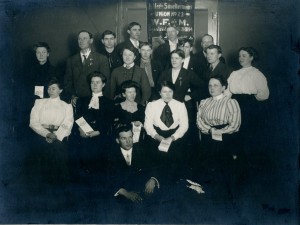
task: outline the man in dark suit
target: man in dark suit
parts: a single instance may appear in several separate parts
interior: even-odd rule
[[[214,76],[222,76],[226,81],[230,75],[232,71],[227,65],[220,60],[220,59],[222,55],[222,50],[220,46],[216,45],[211,45],[206,49],[207,59],[209,65],[205,72],[204,73],[204,77],[203,77],[206,84],[208,85],[209,79]],[[209,93],[208,92],[208,88],[207,88],[205,93],[206,97],[210,97]]]
[[[198,77],[202,77],[203,71],[205,70],[205,66],[204,68],[202,68],[198,58],[197,55],[193,54],[193,41],[187,38],[180,41],[180,45],[179,48],[183,50],[185,54],[185,58],[183,64],[183,68],[194,72]]]
[[[160,62],[165,70],[171,67],[171,58],[170,53],[174,50],[178,48],[179,41],[178,40],[178,36],[179,32],[178,28],[174,25],[169,25],[166,30],[167,34],[167,40],[162,44],[158,46],[154,52],[154,59]]]
[[[151,44],[147,42],[143,42],[140,46],[141,56],[141,62],[139,66],[142,68],[144,68],[148,78],[151,89],[151,96],[149,100],[149,101],[160,98],[159,97],[159,96],[156,89],[158,79],[160,75],[163,70],[162,65],[157,61],[152,58],[151,59],[152,53],[152,46]]]
[[[136,22],[132,22],[128,25],[127,32],[129,35],[129,39],[128,39],[121,43],[116,46],[116,50],[119,55],[121,55],[123,50],[125,46],[129,47],[133,47],[140,51],[140,47],[141,41],[139,40],[140,38],[141,30],[142,28],[140,24]],[[135,61],[134,59],[135,65],[140,65],[140,54],[138,54],[135,59]]]
[[[102,34],[102,40],[101,40],[104,46],[104,47],[100,53],[106,56],[108,60],[110,69],[110,73],[111,72],[116,68],[123,65],[123,61],[121,57],[117,52],[115,48],[116,40],[116,34],[113,32],[109,30],[105,30]]]
[[[67,60],[66,72],[64,81],[66,93],[71,97],[72,104],[75,108],[78,97],[84,97],[90,95],[91,93],[90,87],[87,81],[87,77],[91,72],[95,71],[99,71],[106,76],[107,79],[109,79],[110,73],[108,61],[106,57],[100,54],[95,52],[91,47],[93,42],[93,37],[91,33],[87,31],[80,31],[78,35],[78,43],[80,50],[80,52],[74,55]]]
[[[145,168],[145,165],[147,157],[142,149],[137,145],[133,145],[133,138],[132,125],[120,124],[116,129],[115,133],[116,137],[116,141],[118,145],[114,146],[111,150],[109,160],[109,168],[110,180],[112,181],[112,185],[111,189],[116,191],[114,197],[118,197],[122,196],[129,200],[133,202],[138,202],[142,201],[142,197],[136,192],[144,189],[145,195],[153,194],[155,187],[159,188],[159,184],[157,179],[155,177],[151,177],[148,172]],[[144,183],[146,185],[143,187]]]

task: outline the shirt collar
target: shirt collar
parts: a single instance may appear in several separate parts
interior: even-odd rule
[[[103,96],[103,92],[98,92],[100,93],[92,93],[92,96],[95,97],[99,97]]]
[[[213,100],[219,100],[223,98],[224,96],[224,94],[222,92],[220,95],[216,96],[213,97]]]
[[[81,57],[85,57],[84,56],[88,57],[91,52],[91,51],[90,47],[89,50],[88,48],[84,54],[81,50],[80,53]]]
[[[131,38],[129,38],[129,39],[134,46],[136,47],[136,45],[139,45],[139,41]]]
[[[175,43],[169,40],[167,41],[169,41],[169,45],[177,45],[178,44],[178,40],[177,38]]]
[[[134,62],[129,65],[129,69],[133,67],[135,65]],[[127,68],[126,64],[124,63],[123,67]]]
[[[132,148],[128,150],[126,150],[120,147],[122,154],[126,156],[126,155],[130,154],[128,155],[132,155]]]

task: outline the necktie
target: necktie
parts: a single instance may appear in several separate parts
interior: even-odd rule
[[[87,59],[86,55],[83,55],[84,59],[83,60],[83,65],[85,65],[87,60]]]
[[[109,63],[109,67],[112,68],[112,56],[113,55],[109,54],[108,59]]]
[[[150,62],[144,62],[145,71],[149,81],[151,87],[154,87],[154,83],[152,73],[151,66]]]
[[[126,161],[127,165],[130,165],[130,157],[128,153],[126,156]]]
[[[172,125],[174,121],[172,116],[172,112],[168,104],[167,102],[163,110],[160,118],[163,123],[168,127],[170,127]]]

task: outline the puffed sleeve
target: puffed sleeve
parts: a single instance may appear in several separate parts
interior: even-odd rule
[[[203,107],[205,104],[207,100],[208,99],[205,99],[201,101],[198,109],[197,118],[197,125],[201,132],[205,134],[208,134],[211,127],[204,122],[202,114],[203,112]]]
[[[179,117],[180,121],[179,122],[179,127],[173,135],[172,135],[175,139],[176,140],[180,138],[185,134],[188,129],[188,117],[187,110],[185,106],[185,104],[180,102],[177,107],[178,111],[176,112],[178,112],[180,116]]]
[[[255,98],[259,101],[267,100],[269,97],[269,89],[267,84],[267,80],[265,76],[258,70],[254,80],[255,86],[257,90],[257,95],[256,93]]]
[[[61,125],[59,126],[65,126],[63,127],[67,130],[66,135],[67,136],[68,136],[72,133],[71,132],[73,125],[74,122],[73,109],[71,104],[65,104],[65,117]]]
[[[152,137],[153,138],[157,133],[155,129],[154,128],[154,118],[156,111],[155,107],[152,105],[154,104],[153,102],[149,102],[146,107],[145,114],[145,120],[144,127],[148,135]]]
[[[238,131],[240,127],[241,123],[241,115],[240,108],[238,102],[234,99],[229,99],[227,103],[228,115],[228,123],[229,125],[221,129],[222,133],[225,133],[230,134]]]
[[[47,129],[44,128],[40,122],[40,116],[39,118],[40,113],[40,109],[41,111],[43,104],[43,100],[45,99],[37,99],[31,111],[30,116],[30,123],[29,125],[31,129],[32,129],[38,134],[44,137],[46,137],[47,134],[50,133]]]

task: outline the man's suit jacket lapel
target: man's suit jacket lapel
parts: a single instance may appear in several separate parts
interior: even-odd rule
[[[176,87],[181,87],[186,76],[185,77],[186,72],[182,67],[177,78],[175,82],[175,87],[178,88]]]

